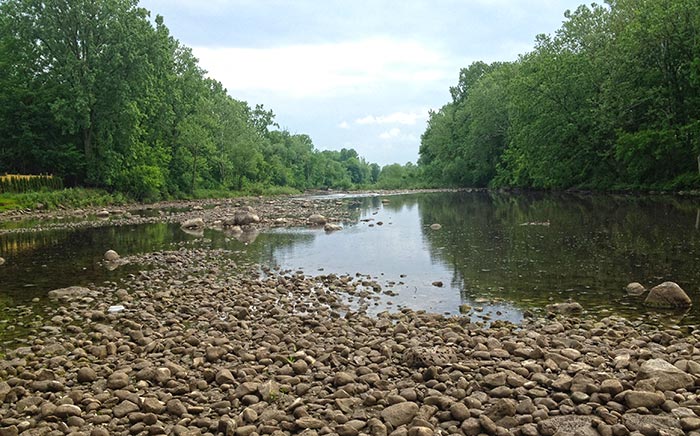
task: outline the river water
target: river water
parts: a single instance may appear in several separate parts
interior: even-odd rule
[[[328,201],[344,201],[359,221],[345,224],[343,231],[327,233],[317,228],[270,229],[241,241],[214,230],[205,230],[203,237],[185,233],[176,225],[166,223],[7,234],[0,235],[0,255],[8,261],[0,269],[0,341],[21,330],[23,319],[49,305],[46,292],[59,287],[117,282],[138,271],[139,265],[127,265],[110,272],[100,262],[106,249],[117,250],[122,256],[184,247],[227,248],[241,264],[259,264],[312,275],[335,273],[368,276],[382,285],[382,292],[367,310],[373,312],[407,307],[448,314],[459,314],[460,305],[468,304],[475,319],[506,319],[517,323],[526,311],[536,311],[549,303],[575,300],[593,315],[619,314],[638,320],[700,326],[700,200],[673,197],[564,194],[519,194],[476,192],[460,192],[358,197],[333,196]],[[667,280],[678,282],[693,299],[694,308],[684,313],[651,311],[643,307],[641,298],[625,296],[623,287],[634,280],[650,287]],[[435,222],[442,226],[437,230],[430,228]]]

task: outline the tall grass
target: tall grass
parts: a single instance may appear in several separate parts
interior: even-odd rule
[[[6,174],[0,177],[0,193],[21,193],[44,190],[59,190],[63,188],[63,183],[61,178],[50,175],[32,175]]]

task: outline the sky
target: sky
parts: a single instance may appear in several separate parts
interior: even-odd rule
[[[450,100],[449,88],[457,83],[459,70],[475,62],[511,61],[533,49],[536,34],[551,34],[561,27],[566,9],[574,10],[584,1],[576,0],[173,0],[141,0],[139,5],[151,11],[152,18],[161,14],[172,35],[184,45],[190,47],[209,76],[221,82],[232,97],[248,102],[251,107],[260,104],[273,111],[280,127],[294,134],[308,134],[319,150],[353,148],[368,161],[383,164],[417,162],[421,135],[425,129],[429,111],[438,109]]]

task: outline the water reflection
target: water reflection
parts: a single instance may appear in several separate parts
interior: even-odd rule
[[[330,273],[370,276],[383,286],[371,299],[354,303],[367,305],[370,311],[406,307],[456,315],[462,303],[483,311],[471,312],[475,316],[519,321],[522,310],[571,299],[580,302],[587,310],[602,314],[621,313],[630,317],[647,316],[640,297],[626,297],[621,290],[628,282],[637,281],[649,287],[666,280],[676,281],[689,293],[694,303],[693,309],[672,322],[700,323],[700,212],[698,201],[671,197],[642,197],[560,194],[517,194],[476,192],[470,193],[413,194],[386,197],[370,196],[343,200],[358,218],[357,222],[345,223],[342,231],[327,233],[320,228],[276,229],[263,232],[228,233],[211,229],[192,235],[182,231],[177,224],[150,224],[0,235],[0,255],[8,260],[0,269],[0,318],[4,317],[1,309],[44,302],[47,291],[59,287],[116,281],[138,270],[139,265],[127,265],[111,271],[101,265],[102,254],[109,248],[126,255],[190,246],[232,249],[237,262],[262,264],[311,274]],[[429,227],[437,222],[442,226],[438,231]]]

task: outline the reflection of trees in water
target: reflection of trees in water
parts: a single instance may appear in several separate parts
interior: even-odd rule
[[[632,280],[651,285],[664,280],[673,280],[684,284],[692,291],[700,286],[700,272],[696,267],[700,254],[700,234],[694,230],[696,216],[694,203],[675,198],[561,194],[518,194],[477,192],[473,193],[451,193],[418,197],[424,237],[433,257],[450,266],[454,273],[452,284],[463,289],[465,295],[486,294],[505,297],[514,301],[532,300],[541,305],[551,297],[562,299],[570,297],[595,304],[607,303],[622,297],[621,288]],[[433,232],[426,227],[433,223],[443,224],[443,230]]]

